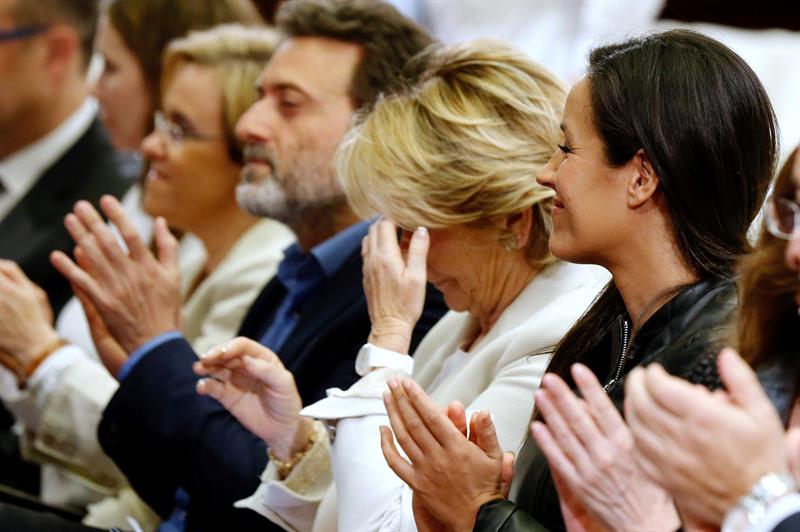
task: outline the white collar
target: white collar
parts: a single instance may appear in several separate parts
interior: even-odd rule
[[[44,136],[0,161],[0,173],[3,177],[3,183],[9,195],[20,198],[31,188],[42,174],[68,151],[89,128],[97,113],[98,107],[97,101],[92,97],[87,97],[80,107],[54,129]]]

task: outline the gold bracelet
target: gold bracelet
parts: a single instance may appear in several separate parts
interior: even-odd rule
[[[317,431],[315,426],[309,437],[307,444],[302,450],[298,451],[286,460],[279,460],[272,452],[270,448],[267,451],[269,459],[277,466],[279,475],[283,479],[287,477],[294,467],[312,448],[317,439]]]

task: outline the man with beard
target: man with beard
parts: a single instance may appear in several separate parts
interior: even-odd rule
[[[276,352],[294,376],[305,404],[321,398],[329,387],[345,388],[355,381],[354,358],[371,330],[362,286],[360,246],[368,228],[351,211],[333,171],[333,156],[357,109],[371,105],[379,94],[399,86],[407,59],[432,42],[427,34],[388,5],[372,0],[293,0],[281,6],[276,23],[287,36],[258,79],[259,100],[240,118],[236,134],[245,145],[246,166],[237,194],[240,205],[251,213],[284,221],[297,235],[297,243],[288,249],[275,278],[264,288],[242,323],[240,334],[257,340]],[[264,528],[267,523],[253,511],[233,509],[233,502],[254,492],[267,460],[266,446],[212,399],[196,395],[192,364],[198,357],[178,332],[178,302],[170,301],[161,287],[176,243],[162,234],[157,243],[161,255],[156,259],[140,245],[115,200],[105,199],[102,207],[118,226],[131,251],[127,255],[116,247],[97,213],[84,203],[65,221],[77,245],[77,266],[61,253],[53,257],[54,264],[74,284],[87,310],[97,347],[104,359],[130,355],[119,372],[120,387],[106,409],[99,430],[100,442],[141,496],[160,515],[181,527],[206,530]],[[446,310],[440,294],[430,288],[425,311],[415,331],[412,349]]]

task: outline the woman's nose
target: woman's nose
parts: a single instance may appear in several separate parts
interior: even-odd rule
[[[785,249],[785,260],[787,267],[796,272],[800,272],[800,231],[796,230],[788,242]]]

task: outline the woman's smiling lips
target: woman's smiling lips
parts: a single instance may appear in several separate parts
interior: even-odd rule
[[[553,201],[553,205],[552,212],[554,214],[558,212],[563,211],[565,208],[563,202],[557,197],[555,197]]]

